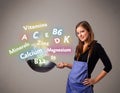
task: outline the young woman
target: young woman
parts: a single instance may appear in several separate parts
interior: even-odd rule
[[[71,64],[63,62],[57,64],[58,69],[59,68],[62,68],[67,67],[71,69],[71,70],[68,77],[67,85],[66,89],[66,93],[93,93],[93,85],[99,82],[102,78],[106,76],[106,75],[112,68],[112,66],[110,60],[105,51],[103,47],[98,42],[94,40],[94,34],[90,25],[87,21],[82,21],[76,25],[75,31],[76,35],[77,36],[79,41],[77,46],[76,47],[75,55],[73,64]],[[96,77],[92,78],[91,79],[91,74],[93,71],[99,59],[101,59],[102,63],[103,63],[104,67],[102,70]]]

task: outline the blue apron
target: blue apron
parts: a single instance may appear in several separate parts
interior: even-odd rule
[[[69,74],[66,88],[66,93],[93,93],[93,87],[91,86],[84,85],[83,82],[87,77],[88,79],[88,62],[76,61],[74,61],[73,66]]]

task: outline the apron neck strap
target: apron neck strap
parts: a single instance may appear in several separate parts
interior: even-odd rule
[[[90,54],[90,50],[89,50],[87,58],[87,64],[89,62]]]
[[[94,45],[97,41],[95,39],[94,42],[93,40],[89,46],[91,48],[89,49],[87,59],[87,64],[89,61],[89,59],[92,53]]]

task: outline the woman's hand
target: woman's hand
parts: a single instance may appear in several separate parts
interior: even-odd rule
[[[98,74],[96,78],[86,78],[83,83],[85,85],[89,85],[87,86],[92,85],[93,85],[97,83],[103,78],[107,75],[107,72],[103,70],[102,70],[100,74]]]
[[[96,80],[92,78],[86,78],[83,83],[83,84],[88,86],[93,85],[96,83]]]
[[[65,67],[69,68],[70,70],[72,68],[72,64],[70,64],[63,62],[58,63],[56,66],[58,67],[56,68],[61,68],[61,69]]]
[[[64,64],[66,63],[63,62],[61,62],[56,65],[58,69],[59,68],[64,68],[65,67]]]

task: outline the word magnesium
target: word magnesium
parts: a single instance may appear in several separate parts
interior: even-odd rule
[[[47,48],[47,52],[50,53],[68,53],[72,52],[71,48]]]

